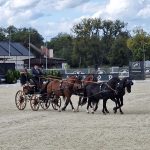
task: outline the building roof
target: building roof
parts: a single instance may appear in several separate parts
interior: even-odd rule
[[[2,42],[4,41],[0,42],[0,56],[9,56],[9,46],[10,46],[10,56],[28,56],[29,54],[29,50],[26,48],[21,44],[17,42],[10,42],[10,45],[9,45],[9,42]],[[32,52],[30,52],[30,56],[33,56]]]

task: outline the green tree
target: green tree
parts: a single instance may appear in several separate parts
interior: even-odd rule
[[[115,40],[113,44],[112,43],[111,51],[109,53],[108,58],[109,56],[110,65],[116,65],[114,66],[119,65],[121,67],[125,65],[128,65],[129,64],[129,60],[133,59],[132,58],[132,53],[129,48],[128,49],[126,42],[127,44],[128,36],[124,37],[126,36],[118,36]]]
[[[118,40],[118,36],[124,36],[128,35],[128,31],[125,30],[125,28],[127,24],[123,22],[122,22],[119,20],[114,21],[114,22],[110,20],[104,20],[102,23],[102,35],[103,51],[103,60],[104,64],[111,64],[113,59],[113,54],[110,58],[110,53],[112,54],[113,52],[115,50],[111,49],[114,47],[113,44],[117,43],[114,41]],[[119,50],[122,47],[118,47]],[[111,60],[109,59],[111,58]]]
[[[48,42],[48,47],[49,49],[53,49],[54,51],[54,56],[57,57],[63,58],[67,60],[68,64],[72,64],[71,55],[72,55],[73,43],[73,37],[70,35],[66,33],[61,33],[59,34],[55,37],[51,39],[52,40]]]
[[[0,41],[5,41],[6,39],[5,33],[5,29],[4,28],[0,28]]]
[[[81,66],[83,67],[96,64],[100,62],[98,53],[100,50],[100,35],[101,23],[101,19],[94,19],[88,18],[90,19],[84,19],[78,24],[76,24],[74,25],[72,30],[75,35],[76,35],[74,44],[74,48],[72,58],[73,62],[78,62],[79,65],[75,65],[74,63],[74,66]]]
[[[128,35],[128,32],[124,30],[127,24],[124,23],[119,20],[114,21],[108,20],[102,20],[101,18],[97,18],[93,19],[89,18],[90,19],[84,19],[79,23],[74,25],[72,30],[76,37],[75,38],[73,54],[72,58],[76,64],[76,62],[80,62],[81,66],[95,65],[95,64],[99,65],[110,64],[110,60],[112,63],[113,57],[113,55],[109,56],[112,52],[112,47],[114,47],[113,45],[118,36],[124,36]],[[81,61],[82,59],[82,63]]]
[[[8,26],[10,27],[6,28],[7,37],[5,37],[9,40],[10,37],[11,39],[11,41],[15,42],[19,42],[23,44],[24,46],[29,47],[29,34],[30,36],[30,42],[36,46],[39,47],[43,44],[43,37],[39,34],[37,30],[33,28],[17,28],[13,26]]]
[[[132,37],[128,39],[127,44],[128,48],[132,51],[133,56],[133,60],[136,61],[142,61],[144,58],[143,58],[145,54],[145,61],[146,60],[150,59],[150,35],[141,28],[136,28],[133,30],[133,34],[134,33]]]

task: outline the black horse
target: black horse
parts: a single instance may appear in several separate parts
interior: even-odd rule
[[[79,111],[79,106],[82,106],[86,104],[87,103],[87,99],[84,98],[84,92],[86,88],[86,86],[90,84],[95,83],[97,84],[97,75],[95,74],[90,74],[86,76],[82,81],[82,88],[79,95],[79,99],[77,109],[76,111]],[[92,106],[91,107],[92,109]]]
[[[118,104],[120,107],[119,103],[115,97],[117,93],[116,88],[118,84],[120,81],[121,80],[117,77],[113,77],[113,78],[108,81],[109,82],[103,83],[92,83],[86,86],[84,92],[84,96],[83,101],[86,101],[88,98],[87,111],[89,114],[89,106],[93,105],[95,107],[92,107],[92,112],[93,114],[95,110],[96,111],[98,107],[98,103],[100,99],[103,99],[103,107],[102,111],[104,115],[105,114],[109,112],[107,109],[106,104],[106,103],[108,99],[111,99]]]
[[[125,95],[126,91],[126,89],[129,94],[131,91],[131,87],[133,84],[133,82],[131,78],[130,77],[126,77],[122,79],[119,83],[116,88],[117,93],[116,96],[117,101],[119,105],[113,108],[115,114],[117,111],[117,109],[120,109],[120,113],[123,114],[123,110],[122,112],[121,108],[123,105],[123,96]]]

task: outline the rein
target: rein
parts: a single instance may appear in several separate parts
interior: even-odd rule
[[[101,91],[97,93],[87,97],[82,97],[85,98],[89,98],[97,95],[102,93],[102,92],[105,90]],[[114,91],[116,95],[117,93],[117,91],[112,88],[110,87],[112,86],[109,86],[106,82],[107,87],[111,89],[113,91]]]
[[[91,83],[100,84],[98,82],[92,81],[87,81],[81,80],[82,82]]]
[[[109,85],[107,84],[109,83],[106,83],[107,87],[111,89],[111,90],[115,92],[116,95],[117,93],[118,92]]]

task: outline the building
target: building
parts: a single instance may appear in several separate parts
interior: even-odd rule
[[[0,63],[15,63],[15,68],[20,70],[21,69],[26,66],[27,68],[32,67],[36,64],[39,65],[43,66],[47,69],[55,67],[56,68],[60,68],[62,67],[62,63],[65,63],[66,61],[66,60],[61,58],[57,58],[53,57],[53,50],[48,50],[48,49],[44,47],[40,49],[38,48],[34,45],[30,43],[30,51],[22,45],[20,43],[14,42],[0,42]]]
[[[29,59],[29,55],[30,55],[30,58],[34,58],[35,57],[31,51],[30,54],[29,54],[29,50],[26,48],[21,44],[17,42],[0,42],[0,63],[15,63],[15,68],[18,69],[22,69],[24,66],[24,61],[25,59]]]

